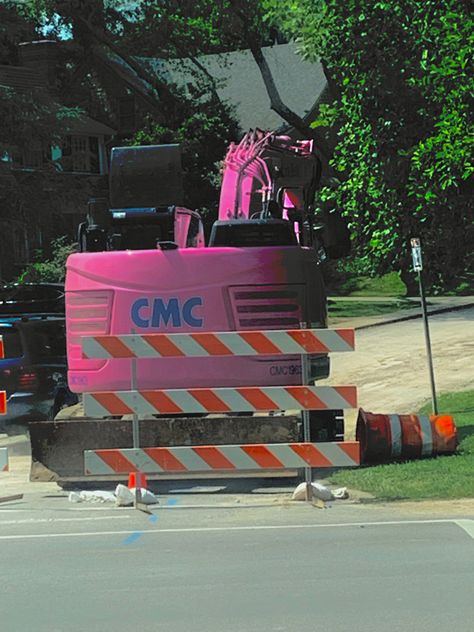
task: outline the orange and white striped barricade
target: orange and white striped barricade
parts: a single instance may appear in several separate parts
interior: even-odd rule
[[[82,343],[83,358],[143,358],[227,356],[286,355],[355,351],[354,329],[297,329],[295,330],[278,330],[208,333],[147,334],[107,335],[84,337]]]
[[[7,411],[7,405],[6,392],[4,391],[0,391],[0,415],[5,415]],[[0,336],[0,359],[4,359],[4,345],[3,338],[4,337]],[[0,466],[0,470],[1,472],[1,468]]]
[[[237,332],[92,336],[83,338],[83,356],[87,358],[130,358],[132,363],[132,388],[128,391],[84,393],[83,398],[85,415],[92,417],[103,417],[128,414],[137,415],[250,412],[273,412],[297,409],[303,411],[357,408],[357,392],[355,386],[273,386],[142,390],[136,387],[136,362],[142,358],[149,358],[268,355],[302,355],[354,350],[354,331],[347,329],[299,329]],[[353,441],[311,443],[309,433],[309,424],[305,424],[304,442],[292,443],[140,448],[137,440],[132,448],[85,451],[85,474],[90,475],[125,474],[135,470],[150,474],[273,470],[328,467],[354,467],[360,464],[359,442]]]

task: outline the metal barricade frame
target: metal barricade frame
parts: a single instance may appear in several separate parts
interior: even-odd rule
[[[300,329],[295,330],[272,330],[235,332],[163,333],[87,336],[82,338],[83,358],[128,358],[131,362],[131,390],[84,393],[83,398],[85,415],[96,417],[129,414],[133,416],[133,448],[84,451],[85,475],[114,475],[140,471],[148,474],[213,472],[224,473],[239,471],[298,469],[304,468],[307,486],[311,480],[311,467],[355,467],[360,465],[359,443],[355,441],[329,442],[311,442],[309,430],[309,410],[345,409],[357,407],[357,390],[355,386],[310,386],[309,381],[307,354],[354,351],[354,329]],[[256,444],[141,448],[139,442],[138,414],[166,414],[262,412],[282,411],[296,409],[303,412],[304,441],[299,443]],[[219,388],[151,389],[140,390],[137,386],[136,362],[148,358],[268,355],[297,355],[302,357],[302,385]]]

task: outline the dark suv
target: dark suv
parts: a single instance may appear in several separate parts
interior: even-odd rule
[[[64,285],[59,283],[26,283],[24,284],[13,284],[0,286],[0,315],[46,314],[47,313],[60,314],[64,315],[65,311]]]
[[[65,320],[61,317],[32,316],[30,317],[0,317],[0,334],[3,338],[5,354],[5,358],[0,360],[0,390],[7,390],[7,414],[0,417],[0,425],[26,423],[33,421],[52,419],[62,407],[76,403],[78,398],[67,387],[67,369],[65,335]]]

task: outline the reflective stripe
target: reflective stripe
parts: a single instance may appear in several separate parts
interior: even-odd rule
[[[283,445],[273,444],[271,450],[274,455],[283,463],[288,467],[300,468],[307,467],[306,461],[302,458],[293,450],[288,445],[282,444]]]
[[[84,454],[84,471],[86,475],[92,474],[97,475],[103,475],[114,474],[115,472],[109,465],[104,462],[105,461],[93,451],[86,451]]]
[[[139,358],[162,357],[202,357],[227,355],[244,356],[267,355],[288,355],[312,353],[354,351],[353,330],[309,329],[300,330],[275,330],[271,331],[202,333],[187,334],[183,333],[171,334],[139,334],[88,336],[82,338],[83,355],[88,358],[119,358],[135,356]]]
[[[192,448],[184,447],[172,447],[167,450],[174,455],[183,465],[187,471],[208,471],[212,469]]]
[[[251,356],[258,355],[257,351],[249,344],[243,339],[239,335],[239,337],[234,336],[231,332],[227,333],[217,334],[219,339],[234,355],[239,356],[243,356],[247,355]]]
[[[95,398],[93,394],[88,394],[83,394],[83,398],[84,414],[89,417],[106,417],[110,415],[110,414]]]
[[[351,408],[356,406],[356,387],[298,386],[290,387],[254,387],[199,389],[203,396],[200,401],[189,392],[196,389],[173,389],[134,391],[119,391],[115,393],[86,393],[83,397],[85,415],[104,417],[104,416],[135,413],[139,414],[174,413],[221,413],[223,408],[212,403],[221,400],[227,405],[229,410],[235,412],[252,412],[256,411],[267,412],[282,410],[310,410]],[[170,402],[177,410],[170,411],[169,406]],[[204,403],[207,392],[209,404]],[[162,403],[165,398],[169,405]]]
[[[163,470],[158,463],[157,463],[148,456],[145,451],[140,449],[135,449],[136,456],[129,457],[136,465],[137,471],[145,473],[161,472]]]
[[[419,417],[419,421],[422,441],[422,456],[427,456],[432,455],[433,451],[433,437],[431,423],[429,417],[424,415]]]
[[[256,463],[247,453],[240,449],[237,451],[235,448],[240,446],[218,446],[218,448],[226,458],[228,458],[234,465],[237,470],[252,470],[256,468]]]
[[[329,443],[320,443],[316,444],[317,449],[332,463],[340,467],[353,466],[359,465],[359,463],[352,459],[347,453],[342,450],[337,442],[333,443],[327,442]]]
[[[177,405],[183,412],[196,413],[204,413],[208,412],[204,406],[200,403],[191,395],[185,390],[174,389],[166,390],[166,393]]]
[[[301,404],[284,389],[285,388],[277,389],[270,387],[268,388],[263,388],[261,389],[265,394],[268,397],[273,401],[274,401],[279,410],[295,410],[300,409]]]
[[[331,352],[346,352],[355,350],[352,346],[338,334],[337,330],[328,329],[328,330],[319,333],[318,336],[321,340],[328,348]]]
[[[131,335],[130,338],[129,344],[126,345],[133,350],[137,358],[151,358],[157,356],[157,351],[148,344],[144,338],[138,335]]]
[[[327,409],[343,409],[352,408],[357,406],[357,402],[354,402],[354,405],[348,401],[337,391],[337,387],[321,386],[317,390],[316,394],[325,404]]]
[[[307,467],[326,467],[357,466],[360,462],[350,458],[340,446],[346,446],[352,453],[358,446],[357,442],[330,443],[251,444],[218,446],[192,446],[165,448],[128,449],[94,450],[84,451],[85,472],[90,475],[125,474],[135,470],[151,474],[158,474],[164,472],[205,472],[222,469],[222,462],[226,461],[235,468],[227,471],[245,470],[296,469]]]
[[[111,356],[109,352],[93,337],[82,337],[82,347],[84,356],[88,358],[110,358]]]
[[[198,357],[209,356],[209,353],[197,342],[190,336],[182,336],[178,338],[172,338],[172,340],[177,347],[181,350],[186,357]]]
[[[218,389],[219,393],[218,395],[229,407],[232,411],[237,412],[254,412],[255,409],[251,405],[236,389],[228,388]]]
[[[304,350],[300,344],[285,333],[278,331],[269,331],[265,333],[266,337],[282,351],[282,353],[293,354],[300,354],[304,353]],[[320,338],[321,334],[317,337]]]
[[[399,416],[397,415],[388,415],[389,419],[391,435],[391,455],[396,458],[400,457],[402,452],[402,428]]]

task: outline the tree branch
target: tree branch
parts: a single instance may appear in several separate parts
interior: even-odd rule
[[[209,81],[211,90],[215,98],[217,98],[220,102],[221,100],[218,94],[217,90],[216,81],[212,74],[207,70],[203,64],[201,64],[197,58],[192,55],[189,59],[206,77]]]
[[[316,141],[316,149],[323,164],[323,167],[326,172],[331,170],[329,163],[331,152],[324,137],[320,131],[311,128],[304,119],[286,105],[281,98],[280,94],[276,85],[270,68],[262,50],[262,42],[255,25],[250,16],[242,10],[239,0],[231,0],[232,11],[236,17],[240,20],[245,34],[245,38],[249,46],[252,55],[258,67],[264,83],[270,102],[270,107],[274,111],[285,121],[304,136]]]
[[[161,108],[160,101],[157,96],[132,74],[129,68],[110,57],[102,46],[91,46],[90,50],[100,64],[106,67],[107,70],[113,73],[118,80],[129,88],[148,105],[151,110],[155,112],[159,112]]]
[[[86,29],[91,36],[100,44],[105,46],[121,59],[133,70],[137,77],[148,84],[160,95],[173,96],[167,85],[151,73],[145,70],[143,66],[121,50],[108,36],[94,28],[82,17],[78,16],[76,17]],[[147,100],[155,103],[156,108],[158,104],[158,98],[150,91],[142,91],[148,93]]]
[[[325,140],[320,133],[313,129],[296,113],[283,103],[269,66],[267,61],[260,46],[253,42],[249,42],[252,55],[259,69],[270,100],[270,107],[290,125],[306,137],[312,138],[317,141],[317,149],[321,155],[326,167],[330,157],[330,151]]]

